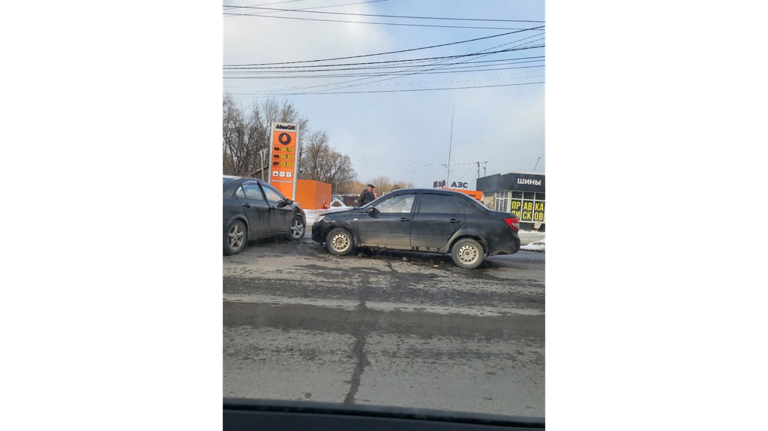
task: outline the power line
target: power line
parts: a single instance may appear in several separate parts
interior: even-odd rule
[[[253,75],[245,76],[224,76],[223,79],[248,79],[252,80],[277,79],[321,79],[342,78],[365,77],[373,78],[394,75],[410,76],[412,74],[408,72],[391,72],[386,74],[369,72],[371,73],[360,72],[360,73],[335,74],[319,75],[306,75],[274,76]],[[504,65],[493,65],[489,66],[458,66],[454,68],[446,68],[441,71],[428,71],[420,73],[420,75],[446,74],[510,70],[522,69],[539,68],[545,67],[545,65],[526,66],[514,67],[498,67]],[[540,62],[545,60],[532,60],[520,63]],[[249,72],[238,72],[244,74]],[[510,63],[514,65],[519,63]]]
[[[281,4],[297,2],[303,1],[305,0],[287,0],[285,1],[275,2],[256,5],[250,5],[253,6],[265,6],[270,5]],[[223,5],[224,8],[239,9],[237,8],[248,7],[246,6],[241,6]]]
[[[307,21],[327,22],[346,23],[346,24],[353,23],[361,24],[382,25],[402,26],[413,27],[445,28],[462,29],[489,30],[532,30],[532,28],[506,27],[483,27],[461,26],[432,25],[426,24],[416,24],[394,23],[373,22],[342,20],[334,20],[310,18],[291,17],[279,16],[256,15],[252,14],[245,14],[225,13],[225,16],[246,16],[264,18],[270,18],[296,20]]]
[[[503,80],[519,79],[540,78],[544,78],[544,76],[528,76],[524,77],[499,78],[495,79],[479,79],[475,80],[453,81],[440,81],[434,82],[412,83],[400,83],[378,84],[372,86],[387,86],[410,85],[416,85],[439,84],[453,84],[457,83],[478,82],[498,81]],[[271,91],[267,90],[266,93],[281,91],[283,90],[277,90]],[[281,95],[284,93],[278,93],[274,95]]]
[[[523,20],[491,19],[457,18],[439,17],[398,16],[392,15],[369,14],[334,12],[329,12],[311,11],[304,9],[288,9],[266,8],[258,6],[232,6],[224,5],[224,7],[232,7],[240,9],[249,9],[264,10],[284,12],[295,12],[319,14],[332,15],[355,16],[392,18],[401,19],[413,19],[436,20],[468,21],[489,22],[510,22],[533,23],[542,23],[545,21]]]
[[[478,69],[476,58],[485,57],[499,53],[539,48],[544,48],[543,44],[528,46],[536,41],[531,41],[520,44],[515,47],[494,51],[490,50],[538,37],[542,40],[541,34],[535,35],[469,54],[415,59],[318,65],[310,65],[306,63],[323,62],[345,59],[358,58],[428,49],[492,38],[533,30],[543,29],[544,25],[496,35],[449,43],[389,52],[325,59],[272,63],[262,63],[225,66],[225,73],[248,73],[249,77],[226,77],[240,79],[277,78],[269,75],[286,75],[280,77],[290,77],[302,72],[316,74],[308,76],[328,78],[347,77],[360,77],[350,81],[333,83],[288,89],[275,90],[252,94],[255,96],[319,94],[362,94],[425,91],[453,90],[540,84],[544,82],[535,82],[512,84],[414,89],[354,91],[334,91],[362,85],[370,85],[380,82],[418,74],[443,73],[456,73],[457,68]],[[510,63],[521,59],[499,59],[492,61]],[[398,69],[404,66],[408,69],[385,72],[381,69]],[[371,82],[353,83],[377,78],[384,78]],[[335,73],[318,76],[316,72],[324,72]],[[361,73],[361,71],[373,72],[378,70],[383,73]],[[275,9],[254,7],[254,9],[271,10]],[[340,13],[326,13],[324,14],[345,15]],[[465,57],[465,61],[454,61]],[[492,69],[485,68],[489,71],[504,69]],[[347,75],[339,72],[350,71]],[[407,17],[413,19],[426,17]],[[298,91],[316,89],[308,92]],[[435,63],[448,63],[440,65]]]
[[[281,71],[286,69],[289,71],[303,71],[303,69],[316,69],[322,71],[334,70],[332,69],[317,69],[325,67],[356,66],[365,65],[390,64],[417,62],[431,62],[439,60],[455,59],[468,57],[485,56],[492,54],[511,52],[544,47],[544,45],[537,45],[529,47],[511,48],[489,52],[482,52],[467,54],[461,54],[446,56],[431,57],[412,59],[354,63],[343,63],[327,65],[280,66],[273,67],[257,66],[225,66],[225,71],[238,70],[251,70],[256,71],[269,70]],[[349,70],[347,69],[335,69],[338,70]],[[402,66],[408,66],[406,63]]]
[[[378,2],[389,1],[387,0],[369,0],[371,1],[366,1],[354,3],[341,4],[324,6],[311,7],[298,9],[294,9],[293,11],[303,11],[312,9],[316,9],[331,8],[362,4],[374,3]],[[274,4],[286,3],[298,1],[304,1],[302,0],[292,0],[292,1],[272,3],[262,4],[264,5],[240,6],[228,6],[224,5],[225,8],[229,8],[231,10],[237,9],[248,8],[259,6],[264,6]],[[259,14],[248,14],[244,16],[259,16],[268,14],[276,12],[264,12]],[[225,17],[233,17],[237,15],[226,15],[225,13]]]
[[[407,92],[437,91],[446,90],[454,90],[473,89],[484,88],[503,87],[527,85],[545,84],[542,80],[541,82],[536,82],[513,84],[507,84],[484,86],[455,87],[447,88],[409,89],[411,90],[386,90],[364,91],[336,92],[323,92],[301,93],[290,93],[268,94],[248,94],[234,93],[234,95],[267,96],[283,95],[287,96],[308,95],[323,95],[346,94],[363,94],[384,93]]]
[[[378,170],[387,171],[397,172],[420,173],[444,173],[444,170],[437,171],[435,170],[410,170],[396,169],[377,167]],[[464,170],[454,171],[457,172],[470,172],[473,170],[469,169],[471,170]],[[365,166],[365,164],[361,165]]]
[[[519,30],[510,32],[489,36],[454,42],[424,47],[407,49],[403,50],[378,53],[353,56],[311,60],[286,62],[268,63],[243,64],[237,65],[224,65],[225,68],[236,66],[260,66],[275,65],[288,64],[307,63],[329,61],[376,56],[400,53],[421,50],[429,49],[460,44],[499,37],[522,32]],[[544,28],[544,26],[539,26],[525,31],[534,30]]]
[[[367,163],[376,164],[390,165],[411,166],[425,166],[444,167],[446,164],[424,164],[404,162],[392,162],[384,161],[373,159],[357,159],[358,161]],[[454,163],[450,165],[452,166],[467,165],[471,164],[475,164],[477,162],[470,162],[466,163]]]
[[[395,79],[406,76],[410,74],[404,75],[397,75],[371,82],[365,83],[365,82],[339,87],[338,85],[348,84],[359,81],[363,81],[371,78],[361,78],[345,82],[319,85],[305,87],[302,89],[306,89],[322,87],[336,86],[337,87],[332,89],[341,89],[370,84],[387,80]],[[528,37],[500,45],[482,50],[475,54],[481,54],[481,56],[487,56],[498,52],[487,52],[487,51],[520,42],[534,37],[538,37],[538,35]],[[431,67],[431,65],[424,65],[412,67],[411,70],[416,70],[409,75],[413,75],[429,71],[434,70],[457,64],[456,62],[448,65],[437,66],[431,69],[422,69],[425,67]],[[533,47],[519,48],[531,42],[527,42],[517,47],[509,48],[511,50],[530,49]],[[463,62],[467,62],[471,60],[466,60]]]

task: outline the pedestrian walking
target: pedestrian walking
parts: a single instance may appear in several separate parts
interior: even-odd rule
[[[360,206],[362,206],[376,199],[373,193],[374,186],[372,184],[368,184],[366,189],[361,192],[360,196],[358,201]]]

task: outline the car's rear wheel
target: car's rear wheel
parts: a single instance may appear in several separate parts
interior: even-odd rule
[[[329,252],[334,255],[342,256],[351,254],[354,249],[354,241],[349,231],[342,228],[335,228],[330,231],[326,238],[326,246]]]
[[[297,215],[293,219],[290,227],[288,233],[288,238],[294,241],[298,241],[304,236],[306,229],[305,222],[303,218]]]
[[[456,242],[451,249],[451,256],[454,263],[461,268],[469,269],[473,269],[480,266],[484,258],[484,251],[481,245],[476,240],[469,238],[463,238]]]
[[[224,246],[224,255],[234,255],[240,252],[245,246],[247,242],[247,238],[245,230],[245,226],[243,222],[239,220],[234,220],[224,231],[224,236],[223,240]]]

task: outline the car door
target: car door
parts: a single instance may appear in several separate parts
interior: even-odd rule
[[[250,234],[253,237],[264,235],[270,233],[270,224],[271,214],[269,206],[257,181],[244,181],[236,191],[235,196],[242,205],[245,211],[249,222]]]
[[[449,195],[424,193],[421,194],[417,212],[413,216],[410,239],[411,246],[432,249],[438,249],[444,247],[450,238],[465,222],[465,217],[463,209],[458,203],[454,197]]]
[[[276,188],[266,183],[261,183],[262,188],[266,197],[266,200],[269,206],[271,219],[270,226],[270,233],[287,233],[291,225],[293,217],[293,207],[290,205],[282,205],[286,199]]]
[[[395,196],[387,197],[376,203],[368,213],[364,212],[359,217],[358,228],[362,245],[370,245],[383,246],[390,248],[410,249],[410,235],[413,205],[416,194],[401,194]]]

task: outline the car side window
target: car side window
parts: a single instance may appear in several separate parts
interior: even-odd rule
[[[264,196],[257,182],[253,182],[251,183],[244,183],[242,186],[244,193],[246,199],[257,200],[264,200]]]
[[[262,183],[262,187],[266,195],[267,200],[270,205],[275,205],[284,200],[285,198],[278,190],[271,186],[267,184]]]
[[[466,199],[458,199],[463,209],[465,214],[473,214],[479,212],[477,208],[473,206],[471,202]]]
[[[246,197],[245,193],[241,184],[237,189],[235,193],[235,197],[241,199],[245,199]]]
[[[387,199],[375,205],[375,208],[382,213],[410,213],[415,199],[415,194],[404,194]]]
[[[419,213],[430,213],[453,214],[463,214],[463,210],[460,209],[455,199],[451,196],[446,195],[422,194],[421,201],[419,209]]]

